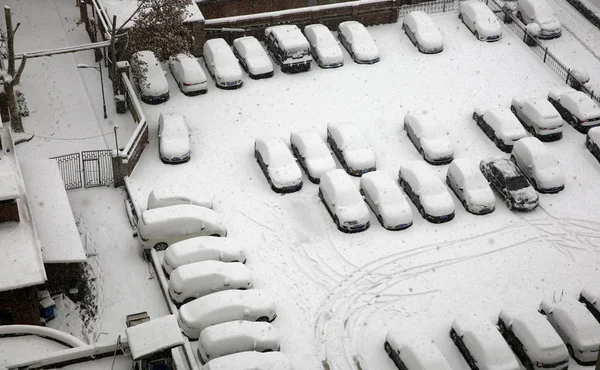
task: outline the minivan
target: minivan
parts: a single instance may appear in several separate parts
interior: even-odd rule
[[[277,64],[281,66],[282,72],[287,73],[305,72],[310,70],[312,59],[310,46],[308,41],[296,25],[280,25],[265,28],[265,43],[269,52]]]
[[[233,52],[225,40],[221,38],[206,40],[203,49],[203,54],[205,63],[208,70],[217,87],[224,89],[235,89],[241,87],[243,83],[242,79],[243,75],[242,70]]]
[[[521,170],[535,189],[541,193],[556,193],[564,189],[565,183],[565,176],[558,162],[547,147],[538,139],[534,137],[527,137],[519,140],[515,143],[511,155],[511,159]]]
[[[151,209],[171,206],[176,205],[190,204],[213,209],[213,204],[211,198],[198,189],[190,186],[188,187],[177,184],[173,184],[165,187],[154,188],[149,194],[147,204],[147,209]]]
[[[560,37],[562,33],[562,26],[555,14],[553,10],[547,2],[543,0],[519,0],[517,6],[517,18],[526,25],[533,23],[538,24],[542,28],[538,37],[542,39],[551,39]]]
[[[137,86],[140,93],[141,99],[144,103],[151,104],[159,104],[168,100],[170,96],[168,82],[166,78],[166,73],[155,55],[152,51],[144,50],[134,53],[131,60],[132,79]]]
[[[177,268],[171,273],[169,283],[169,294],[173,301],[179,304],[186,303],[196,298],[204,296],[213,292],[232,289],[237,289],[244,290],[253,288],[253,280],[250,271],[244,264],[237,262],[226,262],[207,260],[184,265]]]
[[[200,236],[216,236],[223,237],[227,235],[227,229],[222,215],[210,209],[194,205],[175,205],[173,206],[164,207],[143,211],[138,221],[137,228],[138,234],[145,249],[151,249],[164,250],[171,244],[189,238]]]

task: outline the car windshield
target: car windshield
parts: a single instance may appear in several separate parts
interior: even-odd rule
[[[529,184],[526,178],[522,176],[520,176],[516,177],[508,178],[506,182],[507,188],[512,191],[521,189],[526,188],[530,185]]]

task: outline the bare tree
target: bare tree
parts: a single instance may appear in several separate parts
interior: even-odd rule
[[[20,25],[18,22],[14,30],[12,24],[11,11],[9,6],[5,6],[4,9],[6,25],[6,38],[8,62],[8,71],[0,71],[0,87],[6,94],[8,106],[11,118],[11,126],[14,132],[23,132],[22,120],[16,100],[14,92],[14,88],[19,82],[27,60],[27,54],[23,55],[21,62],[17,70],[15,72],[15,61],[14,36]]]

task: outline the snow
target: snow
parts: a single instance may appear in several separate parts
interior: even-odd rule
[[[229,238],[205,237],[197,237],[184,240],[171,245],[165,252],[163,265],[168,274],[178,267],[187,264],[207,260],[214,260],[226,262],[244,262],[246,259],[246,251]]]
[[[584,350],[597,349],[600,342],[600,324],[583,304],[570,297],[562,297],[560,301],[556,302],[550,302],[546,299],[539,306],[545,310],[550,322],[554,322],[554,326],[559,325],[567,337],[570,338],[570,342],[575,344],[579,349]]]
[[[219,357],[239,352],[250,351],[264,352],[268,350],[271,351],[278,351],[280,346],[279,341],[279,336],[276,329],[269,323],[238,320],[215,325],[209,327],[203,330],[200,334],[198,345],[198,352],[204,362]]]
[[[153,319],[147,322],[130,327],[125,330],[131,355],[134,360],[142,358],[153,353],[178,346],[183,345],[183,338],[177,324],[175,317],[171,315],[167,315],[159,318]]]
[[[252,351],[233,354],[216,359],[203,366],[202,370],[252,370],[256,369],[267,370],[294,370],[288,359],[287,356],[280,352],[275,352],[261,353]]]
[[[139,5],[139,1],[135,0],[98,0],[105,9],[109,17],[110,22],[109,27],[111,27],[113,16],[117,16],[116,26],[118,30],[121,27],[127,29],[133,26],[136,18],[135,16],[123,27],[123,23],[135,12]],[[193,0],[190,0],[186,10],[188,14],[184,22],[196,22],[204,20],[204,18],[197,5]]]
[[[7,337],[0,338],[0,366],[8,366],[12,364],[21,363],[29,360],[35,357],[40,357],[45,354],[49,354],[66,349],[67,347],[54,341],[34,335],[25,335],[27,336]]]
[[[588,135],[593,143],[600,146],[600,128],[598,128],[594,127],[588,131]]]
[[[16,177],[14,172],[10,171],[10,167],[1,172],[0,173],[1,184],[0,189],[0,201],[13,200],[19,198],[19,189]]]
[[[210,196],[209,196],[201,189],[190,184],[173,183],[168,186],[153,188],[148,196],[147,208],[152,209],[181,204],[190,204],[213,209],[213,203]]]
[[[44,263],[69,263],[86,262],[87,259],[68,199],[58,165],[55,160],[47,159],[39,159],[32,161],[22,161],[21,166],[23,177],[29,200],[29,204],[37,235],[42,247],[42,255]],[[53,196],[48,197],[49,191]]]

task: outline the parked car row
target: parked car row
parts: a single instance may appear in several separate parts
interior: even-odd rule
[[[520,370],[520,362],[528,370],[566,370],[569,365],[569,356],[581,365],[592,365],[596,363],[600,341],[600,317],[599,313],[600,291],[596,289],[583,288],[578,303],[574,298],[564,297],[558,302],[545,300],[540,304],[539,311],[529,308],[520,308],[502,309],[498,316],[497,325],[477,314],[462,315],[455,318],[450,327],[450,337],[469,366],[473,370]],[[424,370],[434,368],[445,370],[452,369],[433,340],[417,330],[398,327],[389,330],[384,341],[384,349],[399,370]]]

